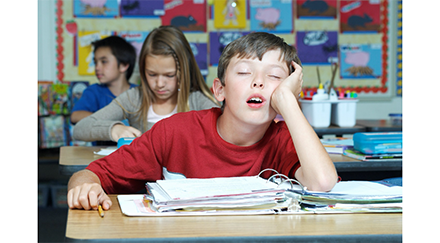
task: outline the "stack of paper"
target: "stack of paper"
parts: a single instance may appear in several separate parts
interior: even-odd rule
[[[245,211],[249,213],[252,211],[262,213],[274,213],[274,210],[286,210],[294,204],[293,199],[285,195],[285,189],[279,188],[277,184],[266,180],[260,177],[241,177],[198,179],[164,180],[160,180],[154,183],[147,183],[147,189],[150,196],[146,196],[152,210],[162,213],[165,212],[197,212],[218,211],[222,213],[229,211]]]
[[[240,177],[197,179],[161,180],[146,184],[148,195],[119,195],[118,199],[122,212],[129,216],[161,216],[210,215],[242,215],[265,214],[294,214],[351,213],[402,212],[402,187],[377,182],[365,181],[346,181],[338,182],[330,192],[323,192],[309,191],[300,185],[288,183],[289,178],[283,182],[264,179],[258,176]]]
[[[336,213],[375,212],[402,212],[402,187],[377,182],[367,181],[344,181],[336,184],[334,188],[329,192],[319,192],[307,191],[302,195],[301,204],[302,209],[306,211],[311,211],[317,213]],[[291,191],[300,195],[301,191],[294,190]]]

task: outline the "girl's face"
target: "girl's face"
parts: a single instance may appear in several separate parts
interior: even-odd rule
[[[177,102],[178,83],[176,65],[175,61],[173,56],[157,55],[149,55],[146,57],[145,68],[146,79],[151,89],[156,97],[156,102],[163,102],[172,101]]]

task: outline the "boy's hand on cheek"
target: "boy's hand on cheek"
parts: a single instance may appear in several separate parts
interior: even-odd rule
[[[274,110],[280,115],[280,109],[283,104],[288,104],[286,98],[294,97],[296,101],[299,99],[299,96],[302,89],[303,79],[302,67],[293,61],[292,60],[292,65],[295,70],[292,74],[282,81],[272,94],[271,99],[271,105]]]

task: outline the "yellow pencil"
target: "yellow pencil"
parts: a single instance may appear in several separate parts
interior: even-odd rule
[[[99,205],[98,208],[98,210],[100,217],[104,217],[104,212],[101,205]]]

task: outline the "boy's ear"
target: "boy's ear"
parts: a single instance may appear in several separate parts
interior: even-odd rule
[[[119,70],[121,73],[126,72],[129,66],[129,64],[125,64],[121,63],[119,65]]]
[[[221,82],[219,78],[215,78],[213,82],[213,88],[212,88],[215,98],[220,102],[224,101],[225,97],[224,96],[224,87]]]

